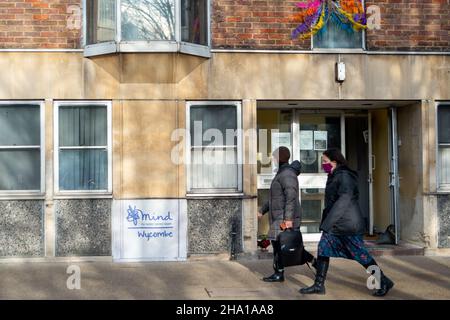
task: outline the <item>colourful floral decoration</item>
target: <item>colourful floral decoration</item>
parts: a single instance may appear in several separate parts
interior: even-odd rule
[[[295,15],[293,20],[299,24],[292,33],[292,38],[294,39],[298,37],[303,38],[307,38],[314,35],[325,27],[330,18],[343,30],[349,32],[360,31],[367,27],[366,13],[360,0],[307,0],[304,2],[299,2],[295,5],[302,10]]]

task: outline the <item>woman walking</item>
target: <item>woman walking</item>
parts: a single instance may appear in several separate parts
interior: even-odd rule
[[[377,266],[376,262],[365,247],[363,237],[365,230],[365,226],[358,202],[359,193],[357,183],[357,173],[349,168],[346,160],[342,154],[338,149],[329,149],[323,153],[322,160],[322,166],[324,170],[328,175],[325,192],[325,208],[323,212],[320,228],[322,235],[318,246],[317,271],[314,284],[306,288],[300,289],[300,293],[305,294],[325,294],[325,280],[328,269],[330,257],[338,257],[355,260],[359,263],[366,269],[372,266]],[[380,271],[380,288],[374,292],[374,296],[385,296],[394,285],[394,283]]]

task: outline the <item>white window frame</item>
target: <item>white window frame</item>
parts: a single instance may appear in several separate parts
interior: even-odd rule
[[[181,41],[181,0],[175,0],[175,40],[130,41],[122,41],[121,28],[121,0],[116,0],[116,34],[115,41],[104,42],[96,44],[87,44],[87,23],[88,25],[86,0],[83,0],[83,43],[85,57],[108,54],[119,52],[179,52],[203,57],[207,58],[211,57],[211,0],[207,0],[207,45],[200,45]]]
[[[91,197],[96,195],[99,196],[110,196],[112,193],[112,101],[100,101],[96,100],[92,101],[81,101],[77,100],[75,101],[55,101],[54,104],[54,190],[56,196],[70,196]],[[107,146],[108,160],[107,189],[103,190],[59,190],[59,153],[60,149],[59,142],[59,109],[63,106],[93,106],[91,105],[106,106],[107,110]],[[66,148],[70,149],[71,147]]]
[[[450,144],[440,144],[439,141],[439,129],[440,129],[438,124],[439,108],[442,107],[450,108],[450,102],[439,102],[435,104],[435,111],[436,119],[435,123],[436,133],[436,159],[437,167],[436,174],[437,182],[436,180],[437,190],[439,192],[443,192],[447,193],[450,192],[450,183],[448,184],[441,184],[441,169],[442,167],[440,161],[440,152],[441,148],[446,148],[444,147],[450,148]]]
[[[10,106],[26,104],[39,106],[40,110],[40,146],[10,146],[0,147],[0,149],[4,150],[25,149],[29,150],[34,149],[40,149],[40,190],[0,190],[0,199],[17,198],[40,198],[44,197],[45,193],[45,102],[33,100],[33,101],[24,100],[20,101],[16,100],[12,101],[2,100],[0,103],[0,107],[6,105]]]
[[[241,101],[233,101],[190,101],[186,102],[186,125],[187,131],[185,149],[186,147],[186,154],[185,152],[186,162],[187,192],[187,196],[231,196],[241,195],[243,191],[243,165],[242,161],[243,157],[242,142],[243,137],[242,130],[242,105]],[[237,123],[237,146],[236,144],[237,152],[237,173],[238,183],[237,190],[223,189],[210,189],[205,192],[203,188],[202,191],[198,190],[192,188],[191,167],[191,137],[190,114],[191,107],[200,106],[211,106],[212,108],[215,106],[222,106],[224,105],[233,105],[236,107]]]
[[[353,53],[364,52],[367,50],[366,45],[366,31],[362,29],[362,37],[361,42],[362,40],[361,48],[314,48],[314,35],[311,36],[311,50],[319,52],[330,53],[336,53],[334,52],[343,53]],[[363,8],[365,8],[365,0],[361,1]]]

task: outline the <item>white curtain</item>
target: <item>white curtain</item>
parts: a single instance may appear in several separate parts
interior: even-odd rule
[[[60,190],[106,190],[108,183],[107,179],[108,175],[108,158],[107,135],[107,111],[106,106],[62,106],[59,111],[59,144],[60,148],[59,159],[59,184]]]
[[[220,106],[214,105],[212,106],[192,106],[190,112],[191,140],[191,172],[190,176],[192,189],[204,190],[213,189],[229,189],[236,190],[238,187],[238,179],[237,138],[230,133],[237,131],[237,110],[235,105],[228,105]]]
[[[115,40],[116,34],[116,0],[93,0],[91,1],[87,1],[87,20],[88,24],[87,29],[87,40],[88,44],[92,44]]]
[[[444,187],[450,187],[450,147],[440,147],[439,150],[439,165],[440,174],[439,172],[440,178],[440,185]]]

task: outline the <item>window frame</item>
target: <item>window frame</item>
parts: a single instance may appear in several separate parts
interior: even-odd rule
[[[186,101],[186,127],[187,133],[185,141],[186,177],[186,192],[188,196],[232,196],[241,195],[243,191],[243,152],[242,147],[243,149],[242,107],[242,102],[234,100],[212,101],[201,101]],[[192,147],[191,142],[191,136],[190,115],[191,107],[202,106],[219,107],[224,105],[234,105],[236,108],[236,113],[237,117],[236,121],[237,135],[237,142],[236,146],[237,154],[237,189],[214,188],[208,189],[192,189],[191,166],[191,151]]]
[[[17,198],[41,198],[45,196],[45,136],[45,101],[39,100],[0,100],[0,108],[3,106],[10,106],[26,104],[39,106],[40,124],[40,147],[39,145],[40,153],[40,190],[0,190],[0,199]],[[15,147],[2,146],[0,149],[3,150],[12,150],[17,149],[28,150],[37,149],[37,146],[13,146]]]
[[[99,196],[108,196],[112,195],[112,101],[104,101],[94,100],[90,101],[86,100],[81,101],[77,100],[72,101],[54,101],[54,114],[53,116],[54,122],[54,190],[55,196],[74,196],[85,197],[83,196],[91,197],[96,195]],[[108,159],[107,163],[108,167],[107,180],[108,178],[107,189],[97,190],[60,190],[59,181],[59,154],[60,150],[59,139],[59,111],[61,106],[93,106],[91,105],[106,106],[107,112],[107,151]],[[90,147],[80,148],[78,149],[89,149]],[[66,148],[70,149],[71,147]]]
[[[367,51],[366,42],[366,30],[362,30],[362,35],[361,39],[362,43],[360,48],[314,48],[314,35],[311,36],[311,40],[310,44],[311,46],[311,50],[317,52],[331,53],[335,52],[344,53],[354,53],[363,52]],[[365,8],[365,0],[361,1],[363,8]]]
[[[435,106],[435,112],[436,118],[435,122],[436,134],[436,162],[437,166],[436,175],[436,179],[437,192],[442,192],[446,193],[450,192],[450,183],[446,184],[441,184],[441,173],[440,150],[443,148],[450,148],[450,143],[443,144],[439,143],[439,108],[442,107],[450,108],[450,102],[437,102]]]
[[[207,45],[200,45],[181,41],[181,0],[174,0],[174,9],[176,18],[175,21],[175,40],[162,40],[140,41],[122,41],[122,34],[121,22],[122,18],[121,11],[121,0],[116,0],[116,31],[115,40],[111,41],[94,44],[87,44],[87,23],[88,25],[86,0],[83,0],[83,40],[84,56],[87,57],[114,53],[123,52],[155,52],[159,53],[166,52],[179,52],[203,57],[207,58],[211,57],[211,0],[205,0],[207,3]]]

